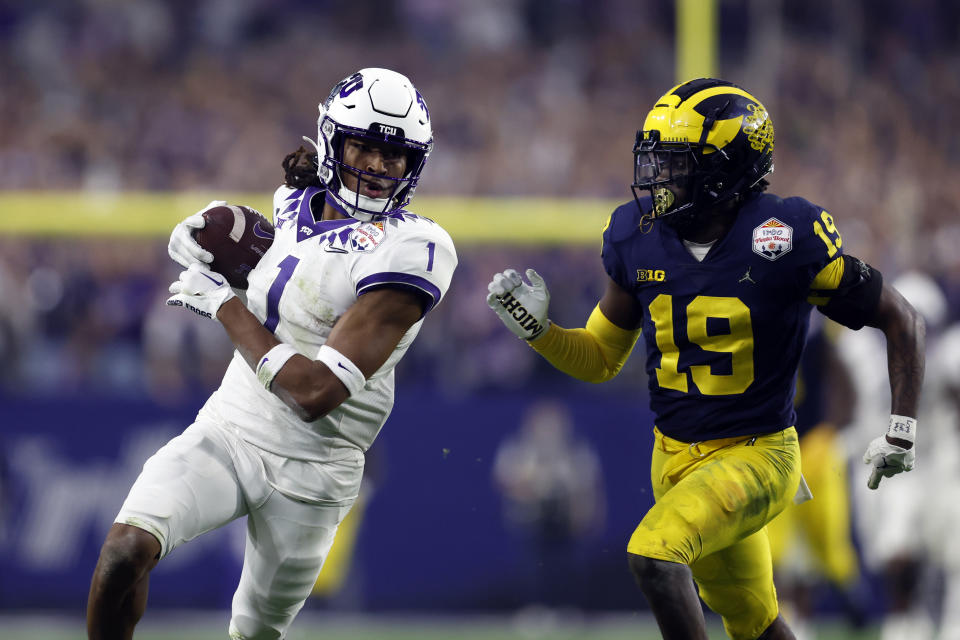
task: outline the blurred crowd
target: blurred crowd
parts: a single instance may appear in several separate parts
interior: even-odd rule
[[[187,190],[272,191],[281,178],[280,159],[315,131],[316,105],[338,79],[363,66],[389,66],[409,75],[429,101],[437,143],[418,194],[478,196],[544,195],[629,199],[633,136],[653,101],[674,83],[674,3],[670,0],[374,0],[354,3],[345,0],[55,0],[0,3],[0,190]],[[944,289],[952,315],[960,308],[960,218],[960,73],[960,6],[949,0],[770,1],[719,0],[719,73],[757,95],[771,110],[777,133],[774,193],[804,196],[834,213],[848,250],[892,275],[913,267],[933,275]],[[216,383],[229,347],[219,329],[164,309],[162,299],[177,270],[164,253],[165,240],[65,240],[0,237],[0,349],[9,364],[0,370],[3,390],[100,388],[165,395]],[[552,282],[565,282],[563,295],[555,295],[554,314],[561,322],[581,323],[599,294],[603,275],[594,249],[461,247],[463,262],[449,297],[429,319],[444,328],[425,332],[403,365],[404,375],[463,391],[482,385],[522,383],[545,366],[527,352],[518,364],[510,336],[496,328],[481,299],[489,273],[508,265],[533,265]]]

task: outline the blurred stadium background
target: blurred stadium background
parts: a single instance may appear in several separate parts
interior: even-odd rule
[[[462,260],[450,292],[399,369],[397,408],[371,453],[363,504],[337,547],[340,555],[294,628],[293,638],[656,638],[655,627],[625,566],[625,541],[650,502],[647,474],[651,423],[640,356],[612,383],[592,388],[559,375],[501,327],[483,303],[489,274],[507,266],[533,266],[553,285],[552,319],[565,326],[583,322],[602,290],[599,227],[615,204],[630,199],[632,139],[650,105],[680,77],[714,74],[745,86],[770,108],[778,135],[773,192],[807,197],[834,213],[847,249],[892,276],[916,268],[936,278],[946,297],[951,322],[960,311],[960,45],[960,6],[952,0],[394,0],[50,0],[39,2],[0,0],[0,489],[0,637],[81,638],[87,586],[103,536],[145,457],[187,424],[222,372],[231,347],[219,327],[164,308],[166,289],[179,270],[165,255],[171,226],[215,196],[269,210],[269,197],[282,176],[279,160],[315,131],[316,104],[337,80],[364,66],[387,66],[410,75],[429,103],[437,140],[413,209],[443,223],[456,241]],[[223,637],[242,552],[242,527],[231,526],[180,548],[155,570],[144,638]],[[521,499],[504,452],[529,425],[563,425],[553,432],[573,460],[546,489],[560,496],[546,506]],[[869,569],[870,607],[867,630],[855,634],[837,620],[838,608],[826,592],[815,603],[821,637],[872,637],[886,604]]]

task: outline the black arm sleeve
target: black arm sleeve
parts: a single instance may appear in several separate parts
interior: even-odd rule
[[[811,295],[829,298],[827,303],[819,307],[820,311],[829,318],[853,330],[858,330],[871,321],[875,314],[879,300],[883,282],[881,273],[858,258],[843,254],[844,272],[838,287],[832,290],[811,290]]]

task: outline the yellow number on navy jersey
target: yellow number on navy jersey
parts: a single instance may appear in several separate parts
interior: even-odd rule
[[[823,222],[822,226],[819,221],[813,221],[813,227],[814,233],[826,244],[828,257],[832,258],[837,252],[842,245],[842,239],[834,223],[832,216],[823,209],[820,216]]]
[[[661,364],[656,369],[657,380],[660,387],[687,393],[688,389],[687,375],[678,371],[679,350],[674,341],[674,329],[672,307],[672,296],[667,294],[660,294],[652,301],[649,307],[652,322],[655,326],[655,338],[657,346],[661,354]]]
[[[709,365],[690,365],[690,375],[697,389],[704,395],[733,395],[742,393],[754,382],[753,333],[749,308],[738,298],[730,297],[698,296],[686,307],[687,323],[687,339],[707,351],[731,354],[732,362],[731,374],[713,374]],[[671,295],[661,294],[652,301],[649,308],[655,331],[656,344],[661,353],[661,364],[656,368],[657,382],[662,387],[688,393],[687,374],[679,372],[678,367],[680,353],[673,336],[673,308]],[[709,335],[707,331],[707,318],[728,319],[730,329],[729,333]]]

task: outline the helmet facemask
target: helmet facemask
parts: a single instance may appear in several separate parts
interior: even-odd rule
[[[429,113],[424,99],[405,76],[386,69],[369,68],[361,70],[338,83],[325,101],[319,105],[318,132],[317,141],[305,137],[318,151],[317,173],[327,192],[327,202],[344,214],[359,220],[368,221],[401,211],[411,200],[433,144]],[[402,176],[368,172],[366,167],[351,166],[347,158],[346,148],[350,140],[379,148],[384,159],[401,154],[407,161]],[[376,195],[364,194],[364,185],[381,187]],[[356,191],[346,185],[355,181]]]
[[[710,147],[710,151],[722,155],[722,152],[709,145],[686,143],[659,143],[657,131],[651,131],[648,139],[643,139],[643,132],[638,133],[638,141],[634,148],[634,178],[632,189],[637,200],[645,192],[649,193],[652,206],[650,216],[654,219],[661,219],[679,231],[698,221],[709,205],[717,202],[717,186],[722,187],[722,182],[710,168],[711,161],[704,156],[705,147]]]
[[[402,131],[397,135],[382,134],[338,124],[328,117],[323,117],[319,127],[321,137],[330,151],[324,157],[318,168],[318,172],[335,204],[345,209],[344,213],[359,219],[369,219],[390,214],[404,208],[408,204],[417,185],[429,151],[429,146],[402,137]],[[352,166],[345,159],[345,148],[348,138],[382,148],[385,155],[399,153],[406,157],[406,167],[402,177],[392,177],[383,173],[371,173],[360,167]],[[383,185],[383,194],[378,197],[372,197],[362,193],[364,183]],[[345,184],[345,175],[356,179],[356,191]],[[372,125],[371,129],[380,128]]]

